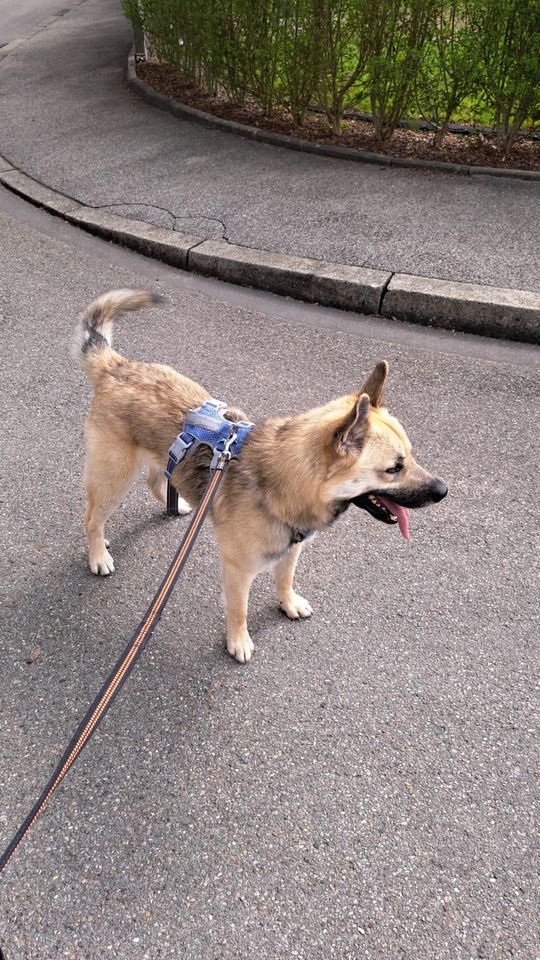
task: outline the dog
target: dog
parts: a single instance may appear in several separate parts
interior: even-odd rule
[[[409,511],[444,499],[448,487],[414,462],[406,431],[382,404],[389,365],[384,361],[377,364],[361,389],[311,410],[289,417],[270,417],[254,426],[237,458],[230,463],[210,511],[221,557],[227,629],[227,651],[241,663],[250,661],[254,648],[247,626],[248,597],[253,580],[262,570],[272,567],[280,610],[293,620],[311,617],[312,606],[294,590],[293,579],[303,543],[332,524],[352,503],[386,524],[397,524],[404,538],[409,539]],[[105,524],[145,464],[149,489],[158,502],[166,502],[165,470],[169,448],[181,429],[187,411],[203,404],[211,396],[205,388],[165,365],[130,361],[111,349],[112,324],[123,313],[158,304],[162,298],[145,291],[119,290],[106,293],[87,307],[77,328],[75,354],[95,390],[85,427],[86,457],[84,480],[87,498],[85,521],[90,571],[106,577],[115,570],[104,534]],[[201,446],[174,470],[171,480],[179,495],[180,512],[187,513],[202,497],[209,480],[211,450]],[[224,417],[234,421],[247,419],[243,411],[230,407]]]

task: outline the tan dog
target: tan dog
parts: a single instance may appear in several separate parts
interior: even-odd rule
[[[448,489],[413,461],[409,439],[396,419],[381,405],[388,369],[385,361],[377,365],[362,389],[299,415],[264,420],[253,428],[237,460],[231,461],[211,511],[221,556],[227,621],[227,649],[240,663],[250,660],[254,647],[246,623],[250,586],[259,572],[272,566],[280,608],[292,619],[307,618],[313,613],[310,604],[293,590],[293,577],[304,539],[328,526],[352,503],[369,511],[374,517],[387,523],[397,523],[404,537],[409,538],[409,507],[419,507],[443,499]],[[148,486],[158,501],[165,502],[166,484],[164,473],[169,447],[181,429],[187,410],[202,405],[210,396],[203,387],[163,365],[128,361],[110,347],[112,322],[122,313],[158,303],[160,298],[143,291],[118,290],[104,295],[86,309],[77,333],[77,356],[95,389],[86,429],[87,456],[85,478],[87,496],[86,527],[90,568],[94,574],[108,575],[115,569],[104,535],[104,525],[125,494],[142,464],[148,467]],[[211,451],[202,447],[176,467],[171,479],[183,500],[184,513],[199,501],[208,482]],[[242,411],[230,408],[225,415],[232,420],[246,419]]]

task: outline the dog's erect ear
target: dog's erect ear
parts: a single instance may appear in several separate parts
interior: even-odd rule
[[[375,367],[362,388],[362,393],[366,393],[369,397],[371,404],[375,407],[381,406],[384,390],[388,375],[388,363],[385,361],[380,361]]]
[[[350,413],[335,431],[336,445],[337,452],[343,455],[355,451],[359,451],[362,447],[364,443],[367,431],[369,410],[370,410],[370,401],[369,397],[365,392],[357,397],[355,404]]]

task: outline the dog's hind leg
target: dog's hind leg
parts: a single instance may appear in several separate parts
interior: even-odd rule
[[[113,438],[108,442],[107,437],[93,431],[90,425],[87,429],[87,456],[84,479],[87,496],[87,504],[85,518],[85,526],[88,543],[88,560],[92,573],[106,576],[114,571],[113,558],[107,549],[108,543],[104,537],[104,525],[129,488],[140,465],[140,454],[136,447]]]
[[[155,499],[162,504],[166,504],[167,500],[167,481],[164,475],[163,469],[157,464],[151,463],[148,468],[147,483],[150,490]],[[187,501],[178,495],[178,511],[180,515],[185,515],[191,511],[191,507]]]
[[[274,568],[274,578],[277,596],[280,608],[290,619],[302,619],[309,618],[313,611],[309,603],[292,589],[295,571],[303,544],[294,544],[278,562]]]

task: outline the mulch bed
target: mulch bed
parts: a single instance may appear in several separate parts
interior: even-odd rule
[[[299,126],[286,111],[276,112],[271,118],[265,117],[255,103],[248,102],[240,106],[232,104],[223,96],[212,97],[198,87],[182,82],[175,67],[151,62],[138,62],[137,74],[146,83],[160,93],[183,104],[232,121],[322,144],[329,144],[404,158],[438,160],[466,165],[531,170],[540,170],[540,141],[520,139],[514,146],[508,159],[502,158],[493,140],[482,136],[447,134],[440,149],[433,147],[433,134],[403,129],[396,130],[389,141],[383,142],[375,140],[373,124],[362,120],[348,119],[344,121],[342,135],[334,136],[324,115],[309,111],[303,125]]]

